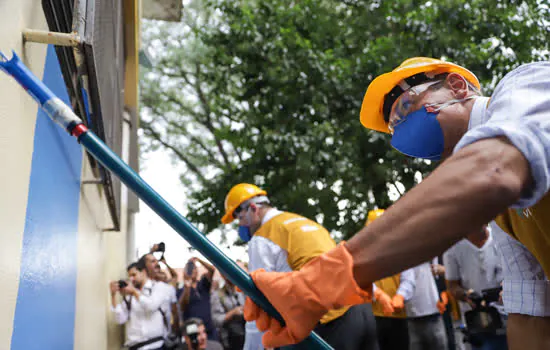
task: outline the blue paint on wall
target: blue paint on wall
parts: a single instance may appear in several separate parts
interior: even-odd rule
[[[29,191],[21,261],[20,282],[14,320],[11,348],[17,350],[48,349],[73,349],[76,294],[78,218],[79,209],[82,154],[80,145],[71,137],[39,110],[36,123]],[[43,82],[60,98],[69,105],[69,98],[54,48],[50,44],[47,53]],[[25,103],[32,103],[29,98]]]

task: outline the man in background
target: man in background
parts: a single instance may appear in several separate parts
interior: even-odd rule
[[[161,309],[163,312],[171,339],[174,338],[178,338],[181,334],[179,327],[179,313],[177,307],[176,289],[171,285],[163,281],[159,262],[152,253],[144,254],[139,260],[138,265],[145,266],[148,277],[152,280],[158,283],[159,293],[162,293],[162,304]]]
[[[185,321],[183,331],[185,341],[183,345],[182,350],[223,350],[222,345],[218,342],[213,340],[209,340],[207,335],[205,326],[202,320],[198,318],[190,318]]]
[[[164,293],[163,288],[160,284],[148,278],[144,264],[132,263],[127,268],[129,283],[125,281],[113,281],[110,283],[111,301],[111,310],[114,314],[117,324],[126,324],[126,338],[125,345],[131,350],[143,350],[164,349],[164,339],[167,333],[164,321],[164,316],[161,311],[161,306],[164,300]],[[116,297],[117,292],[121,295],[122,301],[117,304]]]
[[[205,327],[209,340],[218,340],[218,334],[213,322],[212,323],[210,296],[215,268],[207,262],[199,258],[193,257],[187,263],[184,270],[184,286],[178,301],[185,320],[192,318],[197,318],[201,319]],[[204,274],[200,276],[196,263],[198,262],[207,270]]]
[[[476,304],[472,301],[471,297],[474,292],[481,296],[483,290],[495,288],[499,288],[503,280],[503,273],[500,254],[490,231],[486,225],[482,230],[476,231],[468,235],[445,252],[443,257],[446,272],[445,273],[450,292],[459,302],[461,311],[461,315],[464,321],[464,313],[476,307]],[[507,343],[505,334],[487,334],[482,336],[483,346],[476,346],[472,345],[472,350],[496,350],[507,349]]]

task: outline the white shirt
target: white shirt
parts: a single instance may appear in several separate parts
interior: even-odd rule
[[[159,336],[165,337],[166,331],[162,315],[159,310],[165,299],[164,287],[160,283],[154,282],[148,279],[140,292],[139,301],[134,297],[126,296],[130,301],[130,311],[124,301],[118,304],[115,308],[111,307],[112,312],[114,313],[117,324],[126,324],[126,339],[125,346],[131,346]],[[141,350],[155,349],[162,346],[163,340],[146,345]]]
[[[177,304],[176,290],[175,287],[167,283],[160,281],[153,282],[158,285],[159,292],[164,294],[164,300],[161,306],[162,311],[165,313],[168,326],[170,326],[172,318],[172,304]],[[166,332],[169,333],[171,329],[166,329]]]
[[[249,264],[249,271],[251,272],[262,268],[269,272],[288,272],[292,270],[287,261],[288,253],[272,241],[264,237],[254,235],[248,244]],[[245,339],[244,350],[263,350],[263,346],[261,340],[263,333],[257,329],[255,322],[247,322],[245,328]],[[262,220],[261,225],[263,225],[274,217],[284,212],[272,208],[267,211]]]
[[[513,207],[518,208],[526,208],[537,203],[550,190],[550,62],[538,62],[520,66],[508,74],[500,81],[491,97],[488,107],[486,107],[487,98],[477,98],[471,113],[468,131],[455,147],[455,152],[468,145],[482,139],[503,136],[507,137],[514,146],[519,149],[529,162],[534,183],[532,191],[525,193]],[[504,273],[503,292],[503,299],[506,312],[525,314],[535,316],[550,316],[550,282],[535,257],[527,250],[525,246],[501,230],[496,223],[492,222],[493,236],[502,253],[502,265]]]
[[[466,290],[471,289],[480,294],[484,289],[495,288],[499,288],[503,278],[503,272],[500,254],[494,240],[491,231],[487,240],[481,248],[479,248],[466,239],[460,241],[446,251],[443,257],[445,269],[445,276],[447,280],[458,281]],[[470,305],[459,300],[462,312],[470,310]]]
[[[408,318],[413,318],[437,314],[440,314],[436,304],[439,300],[439,295],[431,269],[431,263],[427,262],[405,271],[401,275],[401,281],[404,273],[408,275],[411,271],[414,275],[414,283],[412,296],[407,295],[407,297],[404,296],[406,313]]]

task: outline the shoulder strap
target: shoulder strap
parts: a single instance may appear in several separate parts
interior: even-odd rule
[[[224,294],[223,289],[219,289],[217,292],[219,297],[220,303],[222,306],[222,307],[226,313],[229,311],[227,307],[224,302]]]
[[[165,327],[166,327],[167,330],[170,330],[167,318],[165,312],[159,307],[158,311],[160,312],[163,318],[163,322]]]

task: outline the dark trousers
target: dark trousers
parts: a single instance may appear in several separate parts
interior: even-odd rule
[[[408,324],[406,318],[376,317],[375,316],[376,321],[378,340],[380,346],[380,350],[408,350],[409,344]]]
[[[320,336],[335,349],[342,350],[379,350],[376,333],[376,323],[372,311],[371,304],[362,304],[353,306],[342,316],[328,323],[319,325],[315,328],[315,332]]]
[[[376,334],[376,322],[372,313],[372,309],[371,304],[362,304],[353,306],[342,316],[326,324],[320,324],[313,330],[323,339],[336,350],[379,350]],[[298,350],[307,349],[302,344],[281,347],[279,350]]]

